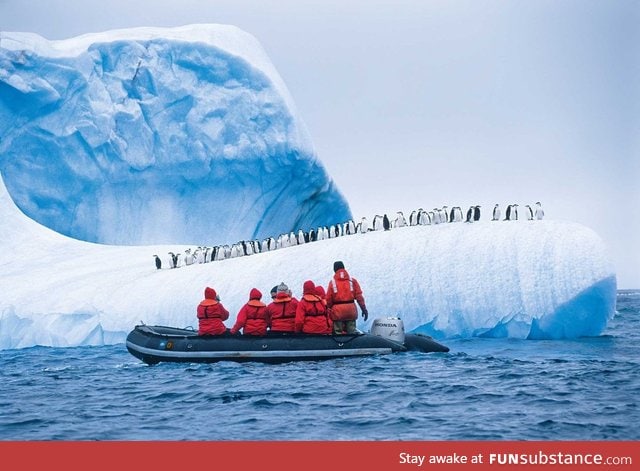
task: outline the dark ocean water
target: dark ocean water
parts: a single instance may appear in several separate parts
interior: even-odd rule
[[[0,352],[0,439],[8,440],[640,440],[640,291],[619,291],[617,307],[618,313],[601,337],[566,341],[540,341],[505,339],[457,339],[444,341],[452,350],[447,354],[410,353],[375,357],[271,365],[223,362],[215,364],[163,364],[149,368],[129,354],[123,344],[103,347],[53,348],[38,347]]]

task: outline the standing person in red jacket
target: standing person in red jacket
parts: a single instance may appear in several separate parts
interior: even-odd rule
[[[324,303],[315,293],[315,286],[312,281],[308,280],[303,283],[303,298],[299,301],[296,312],[295,325],[296,332],[302,332],[312,334],[331,334],[331,328],[327,313],[327,309]]]
[[[213,288],[206,287],[204,293],[205,299],[198,304],[197,315],[199,322],[198,335],[221,335],[226,333],[227,329],[223,322],[228,319],[229,313],[220,302],[219,296]]]
[[[261,302],[262,294],[258,289],[254,288],[250,290],[249,301],[243,306],[239,312],[235,323],[231,330],[231,334],[237,334],[241,328],[244,335],[255,335],[260,336],[266,334],[269,322],[265,304]]]
[[[355,302],[357,302],[362,312],[362,317],[366,322],[368,318],[368,313],[363,295],[362,290],[357,280],[349,275],[344,266],[343,261],[336,261],[334,264],[334,277],[329,283],[327,290],[327,307],[332,310],[333,328],[334,334],[351,334],[356,333],[356,322],[358,314]]]
[[[276,287],[275,296],[272,303],[267,306],[267,313],[270,320],[270,332],[295,332],[295,320],[298,301],[291,296],[291,292],[286,284],[283,282]]]

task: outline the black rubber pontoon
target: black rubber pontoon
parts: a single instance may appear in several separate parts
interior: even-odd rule
[[[413,334],[406,334],[404,344],[378,336],[369,334],[336,335],[290,334],[270,333],[264,336],[248,336],[242,335],[200,336],[194,330],[160,326],[137,325],[127,336],[126,345],[129,352],[147,364],[156,364],[160,362],[178,362],[255,361],[273,363],[301,360],[312,360],[356,356],[364,356],[408,351],[435,352],[448,352],[448,348],[436,342],[430,337]]]

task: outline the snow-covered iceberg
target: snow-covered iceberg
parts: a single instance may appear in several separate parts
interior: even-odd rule
[[[134,325],[141,322],[185,327],[197,325],[195,313],[205,286],[215,287],[231,314],[230,325],[254,286],[267,295],[271,287],[284,280],[299,297],[306,278],[327,286],[335,260],[342,260],[363,287],[371,318],[383,316],[401,316],[408,330],[427,332],[440,338],[480,336],[528,338],[570,338],[600,335],[614,312],[616,284],[614,271],[601,239],[591,230],[575,223],[556,221],[527,221],[460,223],[408,227],[344,236],[238,258],[157,271],[152,256],[186,248],[173,245],[129,247],[95,244],[69,239],[38,224],[21,213],[0,181],[0,254],[0,349],[45,345],[58,346],[91,345],[122,342]],[[369,325],[359,322],[365,331]]]
[[[192,25],[179,28],[139,28],[86,35],[62,41],[50,41],[31,33],[0,32],[0,170],[17,205],[29,217],[58,232],[82,240],[112,244],[151,244],[156,243],[219,244],[340,222],[350,217],[349,207],[318,159],[288,90],[256,38],[232,26],[218,25]]]

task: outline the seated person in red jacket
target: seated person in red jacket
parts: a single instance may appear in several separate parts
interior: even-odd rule
[[[258,289],[254,288],[250,292],[249,301],[243,306],[239,312],[235,323],[231,330],[231,334],[236,334],[242,329],[244,335],[255,335],[260,336],[266,334],[269,320],[266,310],[266,305],[260,301],[263,295]]]
[[[295,332],[295,320],[298,301],[291,296],[291,292],[286,284],[283,282],[276,287],[275,296],[272,303],[267,306],[267,311],[270,321],[270,332]]]
[[[198,304],[197,315],[199,322],[198,335],[221,335],[226,333],[227,329],[223,322],[228,319],[229,313],[220,302],[216,291],[212,288],[206,286],[204,293],[205,299]]]
[[[301,332],[313,334],[332,334],[332,329],[328,317],[327,309],[321,298],[315,294],[315,284],[310,280],[306,280],[303,285],[303,298],[299,301],[296,313],[295,324],[296,332]]]

